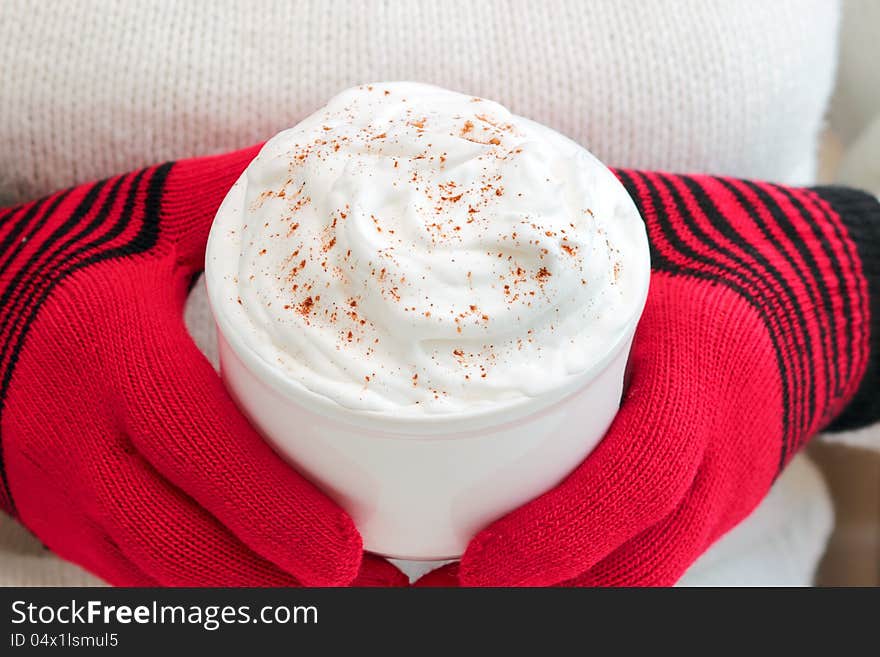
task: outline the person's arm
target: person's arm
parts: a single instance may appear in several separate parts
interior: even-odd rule
[[[460,562],[425,576],[424,584],[507,585],[668,585],[674,583],[711,544],[750,513],[794,454],[821,429],[861,426],[880,420],[880,205],[874,197],[853,189],[822,187],[804,189],[733,179],[627,171],[617,173],[638,205],[647,225],[652,254],[652,278],[648,301],[631,353],[632,379],[614,423],[594,452],[553,490],[495,522],[475,537]]]

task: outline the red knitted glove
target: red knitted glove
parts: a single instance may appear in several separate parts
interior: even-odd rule
[[[237,410],[214,371],[189,338],[181,317],[189,285],[202,266],[208,229],[223,196],[257,151],[249,149],[227,155],[172,163],[61,192],[34,203],[0,211],[0,507],[17,517],[54,551],[117,585],[272,585],[401,584],[407,580],[389,563],[362,555],[361,540],[350,518],[274,454]]]
[[[764,496],[778,474],[807,439],[839,416],[836,427],[865,425],[880,418],[880,207],[875,199],[857,191],[838,188],[795,189],[738,180],[619,171],[619,176],[642,211],[651,241],[653,271],[648,301],[631,354],[632,378],[616,420],[596,450],[556,488],[491,525],[474,539],[460,562],[426,575],[421,584],[510,585],[671,585],[717,539],[748,515]]]

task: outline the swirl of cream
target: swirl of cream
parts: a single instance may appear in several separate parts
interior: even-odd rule
[[[596,365],[632,326],[643,305],[648,264],[644,226],[625,190],[609,170],[579,145],[490,101],[416,83],[379,83],[346,90],[304,121],[272,138],[249,166],[219,213],[212,230],[209,266],[223,271],[221,289],[212,291],[213,304],[266,362],[314,393],[356,411],[402,414],[452,413],[553,394]]]

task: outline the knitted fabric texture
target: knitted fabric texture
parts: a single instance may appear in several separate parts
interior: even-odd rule
[[[360,562],[360,542],[349,518],[278,459],[236,411],[214,372],[185,333],[180,313],[187,288],[203,261],[208,228],[223,194],[256,151],[252,149],[230,155],[161,166],[71,189],[0,213],[0,473],[3,508],[13,512],[50,547],[114,583],[340,583],[353,580]],[[877,376],[877,316],[871,326],[870,292],[878,298],[875,232],[880,216],[876,199],[843,188],[802,189],[706,176],[678,176],[621,170],[618,174],[646,218],[653,259],[652,288],[632,353],[633,380],[614,425],[595,452],[560,486],[480,533],[465,555],[460,576],[469,584],[672,583],[717,538],[752,510],[793,454]],[[359,582],[398,583],[401,575],[385,562],[367,558]],[[858,404],[848,411],[850,424],[876,421],[876,404]]]
[[[0,28],[0,204],[33,199],[60,188],[171,159],[222,152],[249,145],[295,124],[347,86],[379,80],[416,80],[496,100],[517,113],[554,128],[581,143],[603,161],[620,166],[744,176],[798,184],[813,182],[818,137],[834,77],[839,9],[837,0],[744,0],[737,2],[610,0],[484,0],[409,0],[405,2],[325,0],[138,2],[4,0]]]
[[[641,209],[647,225],[652,252],[652,287],[631,355],[632,379],[613,425],[595,451],[558,487],[486,528],[472,541],[461,562],[426,575],[423,584],[512,585],[671,585],[715,541],[753,511],[783,467],[808,439],[842,413],[850,427],[878,420],[878,318],[880,239],[880,205],[871,195],[843,188],[803,189],[725,178],[622,171],[617,173]]]
[[[838,2],[821,0],[713,4],[695,0],[650,3],[613,0],[533,2],[362,2],[261,2],[258,12],[251,4],[195,0],[185,3],[32,2],[7,0],[0,27],[0,173],[0,203],[30,199],[69,185],[170,158],[222,151],[253,142],[294,123],[340,89],[362,81],[393,78],[423,80],[501,100],[519,112],[564,131],[608,161],[633,166],[757,176],[779,181],[808,182],[834,67]],[[780,512],[780,520],[763,528],[770,535],[798,515]],[[0,546],[11,569],[17,546]],[[797,485],[788,484],[787,500],[804,497]],[[766,563],[761,563],[741,566],[753,573]],[[862,442],[877,449],[875,435]],[[864,79],[851,82],[865,91]]]
[[[355,578],[361,559],[359,538],[349,518],[273,454],[236,410],[213,370],[186,334],[180,313],[188,286],[203,262],[208,226],[225,192],[256,151],[251,149],[230,155],[165,165],[78,187],[0,213],[0,473],[3,504],[53,549],[115,583],[206,584],[345,583]],[[646,220],[653,256],[652,289],[632,354],[633,379],[614,426],[593,454],[562,485],[483,531],[465,554],[461,574],[466,583],[671,583],[716,539],[753,509],[797,448],[843,410],[859,389],[877,390],[869,293],[877,297],[875,228],[880,219],[877,201],[863,193],[840,188],[808,190],[730,179],[618,171]],[[358,583],[399,583],[401,574],[384,562],[367,557]],[[872,422],[876,406],[857,406],[848,422]]]
[[[406,579],[386,561],[362,556],[361,540],[350,518],[278,457],[249,425],[187,333],[181,317],[187,290],[203,262],[208,229],[221,199],[257,150],[249,149],[229,155],[167,164],[59,192],[33,203],[0,211],[0,505],[15,515],[52,550],[116,585],[192,585],[401,584]]]

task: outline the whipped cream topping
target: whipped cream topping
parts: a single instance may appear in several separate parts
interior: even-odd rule
[[[227,196],[212,227],[207,260],[209,292],[218,319],[264,361],[306,389],[341,406],[359,411],[400,414],[454,413],[498,406],[556,393],[598,365],[631,331],[645,301],[649,262],[644,226],[634,205],[614,175],[585,149],[550,129],[513,114],[497,103],[423,84],[380,83],[348,89],[307,119],[269,140]]]

